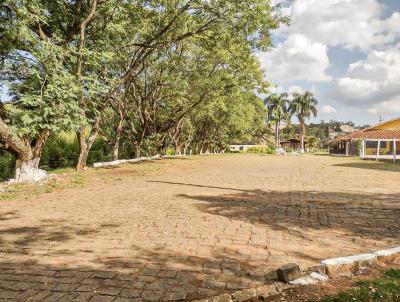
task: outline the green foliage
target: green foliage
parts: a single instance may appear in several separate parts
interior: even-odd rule
[[[23,144],[6,144],[20,155],[22,145],[34,148],[39,134],[53,134],[42,153],[41,166],[47,169],[73,166],[78,156],[79,147],[74,137],[72,141],[56,134],[77,131],[92,149],[87,162],[111,160],[111,148],[117,145],[120,157],[133,157],[137,147],[147,156],[172,147],[176,153],[182,148],[197,152],[224,148],[234,140],[259,141],[265,133],[265,108],[257,95],[267,91],[268,85],[264,80],[255,52],[268,50],[273,46],[270,32],[289,20],[280,14],[279,8],[264,0],[236,1],[225,0],[205,1],[200,0],[188,1],[184,0],[124,1],[118,0],[96,1],[40,0],[6,0],[0,6],[0,31],[1,85],[5,85],[10,91],[12,102],[1,108],[0,117],[6,126],[0,135],[0,144],[12,137]],[[13,130],[15,137],[3,133],[9,133],[7,126]],[[99,133],[101,138],[91,142]]]
[[[389,269],[384,275],[384,276],[378,279],[357,282],[354,288],[346,292],[342,292],[335,296],[330,296],[325,298],[320,301],[324,302],[346,302],[350,301],[359,302],[373,301],[390,302],[396,302],[400,300],[400,270],[396,269]]]
[[[260,146],[257,146],[248,148],[247,151],[249,153],[257,153],[274,154],[275,152],[275,147],[271,145],[264,145]]]
[[[318,102],[312,93],[308,91],[307,90],[304,94],[294,93],[292,102],[290,104],[290,108],[289,108],[292,114],[297,116],[301,124],[304,122],[306,118],[308,118],[312,115],[317,116],[317,108]]]
[[[0,149],[0,180],[4,180],[7,179],[12,178],[13,173],[15,165],[15,156],[12,154],[8,152],[4,151]]]
[[[56,172],[60,173],[60,169],[71,168],[75,166],[79,151],[78,143],[75,136],[62,134],[57,136],[51,136],[43,150],[40,165],[40,167],[53,173],[53,170],[57,170]],[[94,144],[92,149],[89,154],[88,163],[92,164],[96,162],[111,161],[111,155],[110,148],[102,140],[97,139]],[[15,156],[8,152],[0,150],[0,180],[5,180],[13,177],[15,162]]]

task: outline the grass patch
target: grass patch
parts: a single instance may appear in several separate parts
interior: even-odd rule
[[[56,175],[63,174],[73,172],[76,170],[74,169],[69,167],[67,168],[60,168],[54,169],[47,171],[51,174],[58,174]]]
[[[396,302],[400,301],[400,269],[391,269],[386,271],[383,276],[377,279],[373,280],[364,281],[360,281],[356,283],[354,288],[344,292],[341,292],[337,295],[333,296],[329,296],[321,300],[321,302],[368,302],[372,301],[387,302]]]
[[[16,184],[8,188],[5,192],[0,194],[0,201],[3,201],[13,199],[17,197],[19,192],[20,193],[23,189],[23,185],[21,184]]]

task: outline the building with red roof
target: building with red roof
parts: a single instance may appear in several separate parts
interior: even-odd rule
[[[393,119],[365,129],[346,134],[335,139],[330,142],[332,153],[341,154],[349,156],[354,155],[358,155],[364,159],[388,159],[396,161],[396,160],[400,159],[400,117]]]

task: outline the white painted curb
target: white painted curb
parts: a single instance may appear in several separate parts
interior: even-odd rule
[[[343,273],[348,273],[352,271],[362,265],[370,265],[375,263],[379,260],[392,257],[400,254],[400,246],[394,248],[383,250],[371,253],[362,254],[345,257],[334,258],[321,261],[321,262],[326,268],[326,270],[329,276],[332,276]]]
[[[396,256],[394,255],[400,254],[400,246],[394,248],[378,251],[374,253],[378,258],[387,257]]]
[[[160,159],[165,158],[173,158],[188,157],[191,155],[182,154],[180,155],[166,155],[160,156],[162,155],[157,155],[150,157],[142,157],[134,159],[130,159],[124,160],[126,159],[108,162],[104,162],[94,163],[93,166],[95,168],[99,168],[112,166],[116,166],[127,163],[134,163],[144,161],[148,161]],[[215,155],[224,154],[222,153],[207,153],[203,154],[196,154],[199,155]]]

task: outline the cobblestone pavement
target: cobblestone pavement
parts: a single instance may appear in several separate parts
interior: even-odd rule
[[[400,245],[400,168],[390,170],[387,165],[350,159],[319,156],[280,157],[255,155],[226,155],[182,160],[166,160],[151,164],[162,166],[164,170],[156,175],[142,176],[135,174],[135,165],[95,171],[109,181],[97,183],[81,188],[63,190],[41,195],[34,198],[3,201],[0,208],[0,301],[156,301],[193,300],[253,287],[270,282],[274,277],[273,271],[280,265],[294,261],[303,266],[314,265],[322,259]]]

